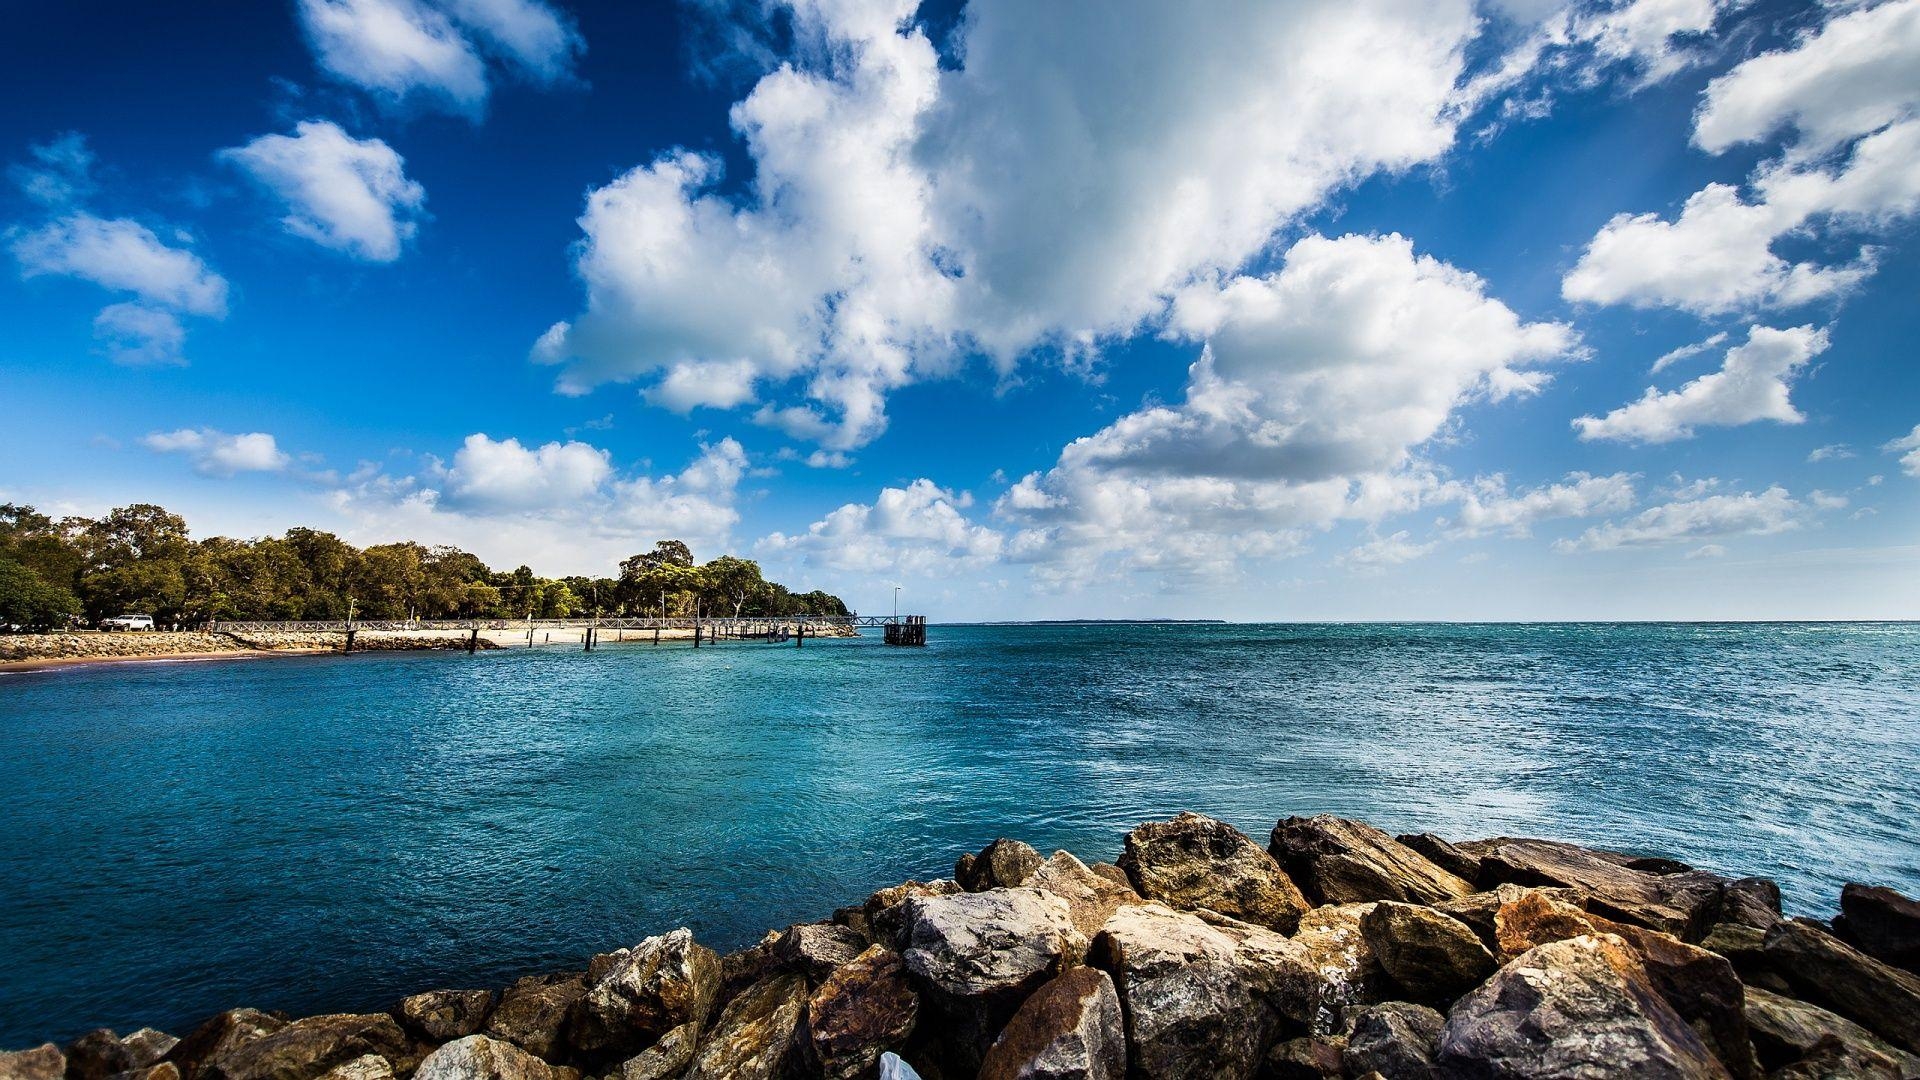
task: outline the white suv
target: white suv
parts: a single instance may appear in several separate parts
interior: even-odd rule
[[[125,630],[123,631],[154,630],[154,621],[152,616],[147,614],[126,614],[121,616],[103,619],[100,625],[101,631]]]

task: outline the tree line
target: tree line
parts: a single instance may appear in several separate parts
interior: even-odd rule
[[[46,516],[30,506],[0,503],[0,627],[61,628],[127,613],[151,613],[158,624],[198,625],[217,620],[335,620],[349,617],[377,620],[566,618],[587,615],[744,616],[847,615],[848,609],[839,597],[817,590],[799,594],[765,578],[756,562],[727,555],[699,565],[685,542],[666,539],[620,563],[618,576],[543,578],[525,566],[495,572],[476,556],[457,547],[406,542],[355,547],[329,532],[304,528],[250,540],[215,537],[193,540],[182,517],[150,503],[117,508],[99,519]]]

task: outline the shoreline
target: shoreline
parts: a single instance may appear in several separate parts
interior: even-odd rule
[[[0,661],[0,674],[38,672],[101,665],[195,662],[305,657],[328,655],[339,650],[321,648],[303,649],[240,649],[109,656],[72,656]]]
[[[1724,877],[1669,859],[1508,837],[1452,843],[1430,834],[1394,837],[1363,823],[1325,815],[1279,820],[1266,846],[1213,818],[1187,813],[1134,828],[1114,863],[1089,863],[1004,838],[957,860],[952,879],[905,882],[721,957],[682,927],[591,958],[581,969],[525,977],[502,989],[432,989],[403,998],[385,1012],[294,1017],[242,1008],[217,1014],[181,1039],[147,1028],[124,1037],[107,1030],[0,1056],[5,1080],[716,1080],[720,1078],[1075,1078],[1651,1075],[1752,1080],[1767,1076],[1920,1077],[1920,905],[1890,890],[1848,884],[1832,921],[1783,917],[1773,881]]]

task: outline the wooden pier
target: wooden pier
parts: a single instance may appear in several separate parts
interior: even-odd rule
[[[885,646],[926,646],[928,617],[916,615],[866,616],[856,615],[837,616],[814,615],[721,617],[582,617],[562,619],[482,619],[310,621],[221,621],[209,625],[208,629],[236,633],[313,632],[345,632],[344,652],[366,647],[363,632],[437,631],[458,633],[458,642],[471,654],[477,652],[482,631],[510,631],[525,637],[528,649],[551,643],[554,631],[565,631],[584,651],[591,652],[606,642],[606,634],[613,631],[616,641],[662,643],[661,630],[692,631],[691,643],[694,648],[711,647],[724,642],[759,642],[803,647],[809,638],[850,636],[847,631],[880,628]]]

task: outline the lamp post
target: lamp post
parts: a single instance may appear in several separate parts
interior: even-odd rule
[[[899,595],[902,587],[897,585],[894,588],[893,618],[897,621],[899,614]]]

